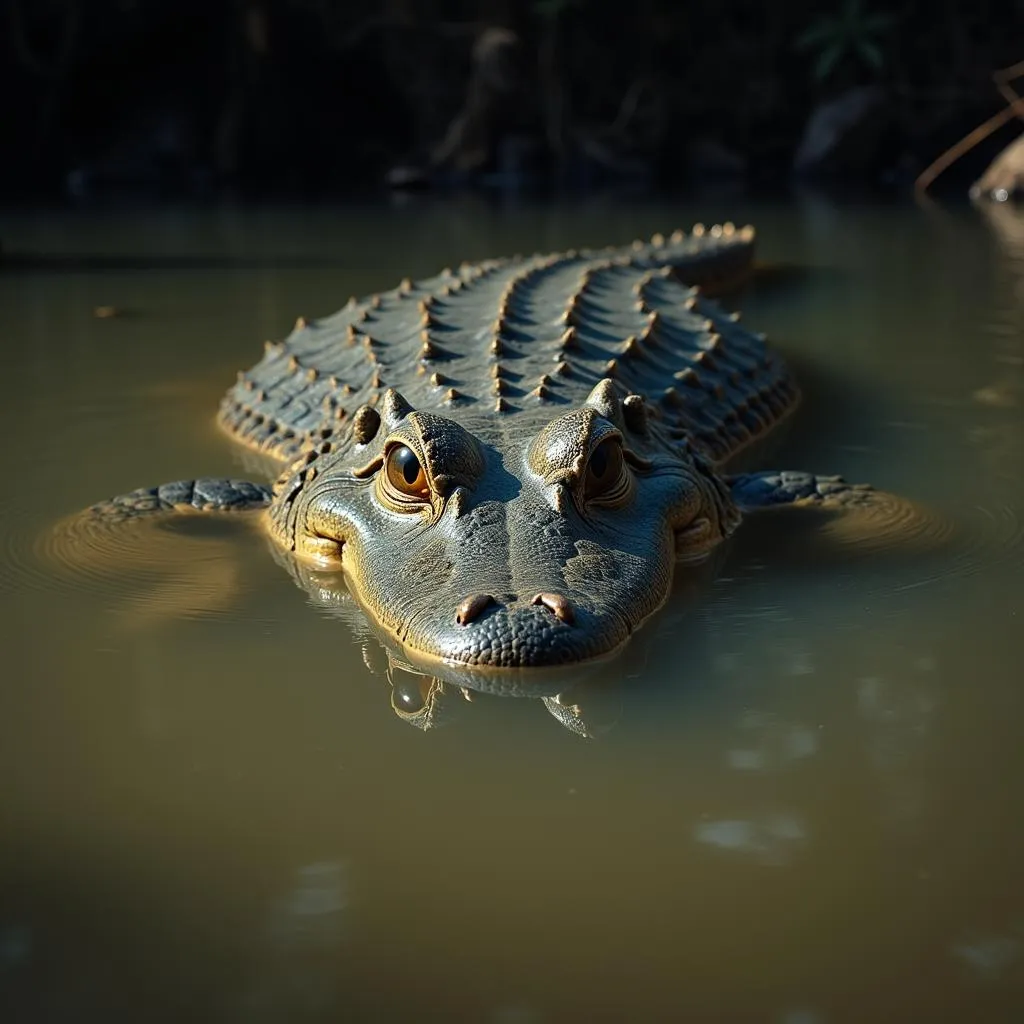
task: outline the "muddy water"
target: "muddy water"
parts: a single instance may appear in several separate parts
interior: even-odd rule
[[[0,594],[0,1019],[7,1021],[460,1021],[531,1024],[577,1021],[1010,1021],[1024,1018],[1024,549],[1024,213],[837,207],[810,198],[783,209],[734,203],[501,209],[470,201],[366,210],[201,211],[12,215],[0,220],[5,251],[39,256],[0,272],[0,340],[3,356]],[[815,534],[777,518],[747,524],[714,580],[681,590],[620,661],[555,701],[443,694],[436,727],[425,732],[396,715],[379,648],[327,586],[314,604],[248,530],[146,531],[123,539],[125,559],[66,570],[46,527],[89,502],[145,483],[248,469],[210,422],[220,391],[297,315],[330,312],[347,298],[469,257],[613,241],[717,216],[758,222],[767,270],[742,302],[747,320],[773,337],[797,364],[809,400],[774,462],[871,481],[923,503],[958,527],[957,540],[938,551],[906,550]]]

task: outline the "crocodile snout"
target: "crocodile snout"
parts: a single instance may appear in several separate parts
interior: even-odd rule
[[[476,593],[468,596],[462,600],[456,608],[455,621],[459,626],[468,626],[478,619],[484,611],[498,604],[497,600],[492,594]],[[560,622],[571,625],[575,622],[575,608],[569,598],[562,594],[547,592],[538,592],[528,603],[533,606],[542,606],[552,613]]]
[[[457,606],[455,620],[458,625],[465,626],[470,624],[476,620],[484,610],[496,604],[495,598],[491,594],[477,593],[468,596]]]
[[[569,625],[575,623],[575,610],[571,601],[564,595],[556,593],[540,592],[533,597],[531,604],[545,607],[560,621]]]

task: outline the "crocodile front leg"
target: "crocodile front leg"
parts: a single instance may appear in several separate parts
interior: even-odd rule
[[[271,486],[241,480],[214,478],[200,478],[193,480],[182,480],[150,488],[142,488],[91,506],[81,514],[81,518],[111,524],[153,515],[183,512],[226,512],[249,511],[268,507],[272,496]]]
[[[237,595],[240,561],[232,538],[208,530],[203,523],[252,521],[271,502],[271,487],[236,479],[199,478],[139,489],[97,504],[58,524],[42,547],[58,574],[67,573],[77,586],[94,587],[103,579],[118,578],[138,581],[124,610],[133,627],[178,616],[204,615],[224,609]],[[189,530],[190,519],[199,529]],[[181,524],[186,529],[167,528]]]
[[[769,470],[726,477],[734,502],[745,515],[763,510],[787,508],[806,510],[805,515],[823,517],[820,522],[825,539],[854,547],[860,553],[882,549],[896,549],[908,554],[932,551],[945,546],[954,536],[954,527],[950,521],[930,510],[904,498],[865,484],[850,484],[838,476],[818,475],[806,472]]]
[[[783,505],[817,506],[833,508],[874,505],[884,494],[865,484],[851,485],[838,476],[823,476],[805,472],[771,470],[736,475],[726,478],[734,500],[743,512]],[[892,496],[885,494],[883,500],[892,501]]]

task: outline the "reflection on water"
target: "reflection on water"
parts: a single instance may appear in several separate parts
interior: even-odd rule
[[[342,621],[350,632],[359,637],[365,667],[388,684],[391,708],[399,719],[423,731],[453,722],[467,711],[466,706],[488,698],[524,698],[540,704],[565,728],[583,738],[594,738],[612,730],[622,711],[621,689],[644,676],[637,666],[649,662],[653,651],[664,647],[664,640],[650,630],[640,631],[623,653],[599,663],[496,673],[470,667],[427,662],[420,664],[388,634],[377,629],[361,612],[348,591],[342,572],[314,569],[268,541],[271,558],[285,569],[315,607]],[[714,576],[722,557],[718,555],[701,565],[680,570],[671,607],[661,617],[662,629],[681,618]]]
[[[332,1013],[344,1000],[332,964],[344,956],[345,916],[348,905],[346,865],[336,862],[320,862],[298,867],[293,885],[269,914],[260,943],[262,955],[243,991],[240,1008],[245,1020],[316,1020]]]
[[[794,852],[807,838],[806,826],[798,817],[784,812],[762,815],[758,820],[720,820],[699,823],[695,829],[695,837],[698,842],[752,857],[764,864],[788,864]]]
[[[973,935],[954,945],[953,954],[982,979],[995,980],[1005,973],[1019,959],[1024,948],[1024,926],[1016,928],[1016,934],[1008,935]]]
[[[48,255],[0,275],[0,331],[7,357],[0,591],[5,668],[0,695],[0,1020],[328,1021],[423,1020],[506,1022],[734,1020],[789,1022],[1018,1019],[1024,1010],[1024,923],[1020,650],[1024,436],[1024,214],[1007,204],[975,210],[845,209],[808,197],[786,208],[592,205],[503,209],[468,200],[371,210],[215,210],[7,217],[5,250]],[[756,221],[771,266],[742,300],[746,320],[775,339],[799,369],[807,402],[772,462],[869,481],[921,504],[956,529],[949,544],[871,545],[798,516],[752,519],[708,575],[681,577],[674,597],[619,658],[586,671],[502,682],[423,671],[366,625],[339,578],[298,569],[242,522],[167,524],[96,539],[90,564],[64,572],[60,537],[42,528],[110,493],[183,476],[261,473],[211,426],[220,391],[301,313],[328,313],[345,299],[468,257],[612,241],[712,218]],[[100,305],[132,313],[97,319]]]

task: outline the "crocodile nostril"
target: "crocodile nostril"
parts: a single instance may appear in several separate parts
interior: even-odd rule
[[[474,594],[467,597],[456,607],[456,620],[457,624],[465,626],[477,619],[482,612],[496,602],[494,597],[489,594]]]
[[[556,618],[567,624],[573,624],[575,620],[575,610],[568,598],[561,594],[542,592],[533,597],[531,604],[536,605],[542,605],[552,612]]]

